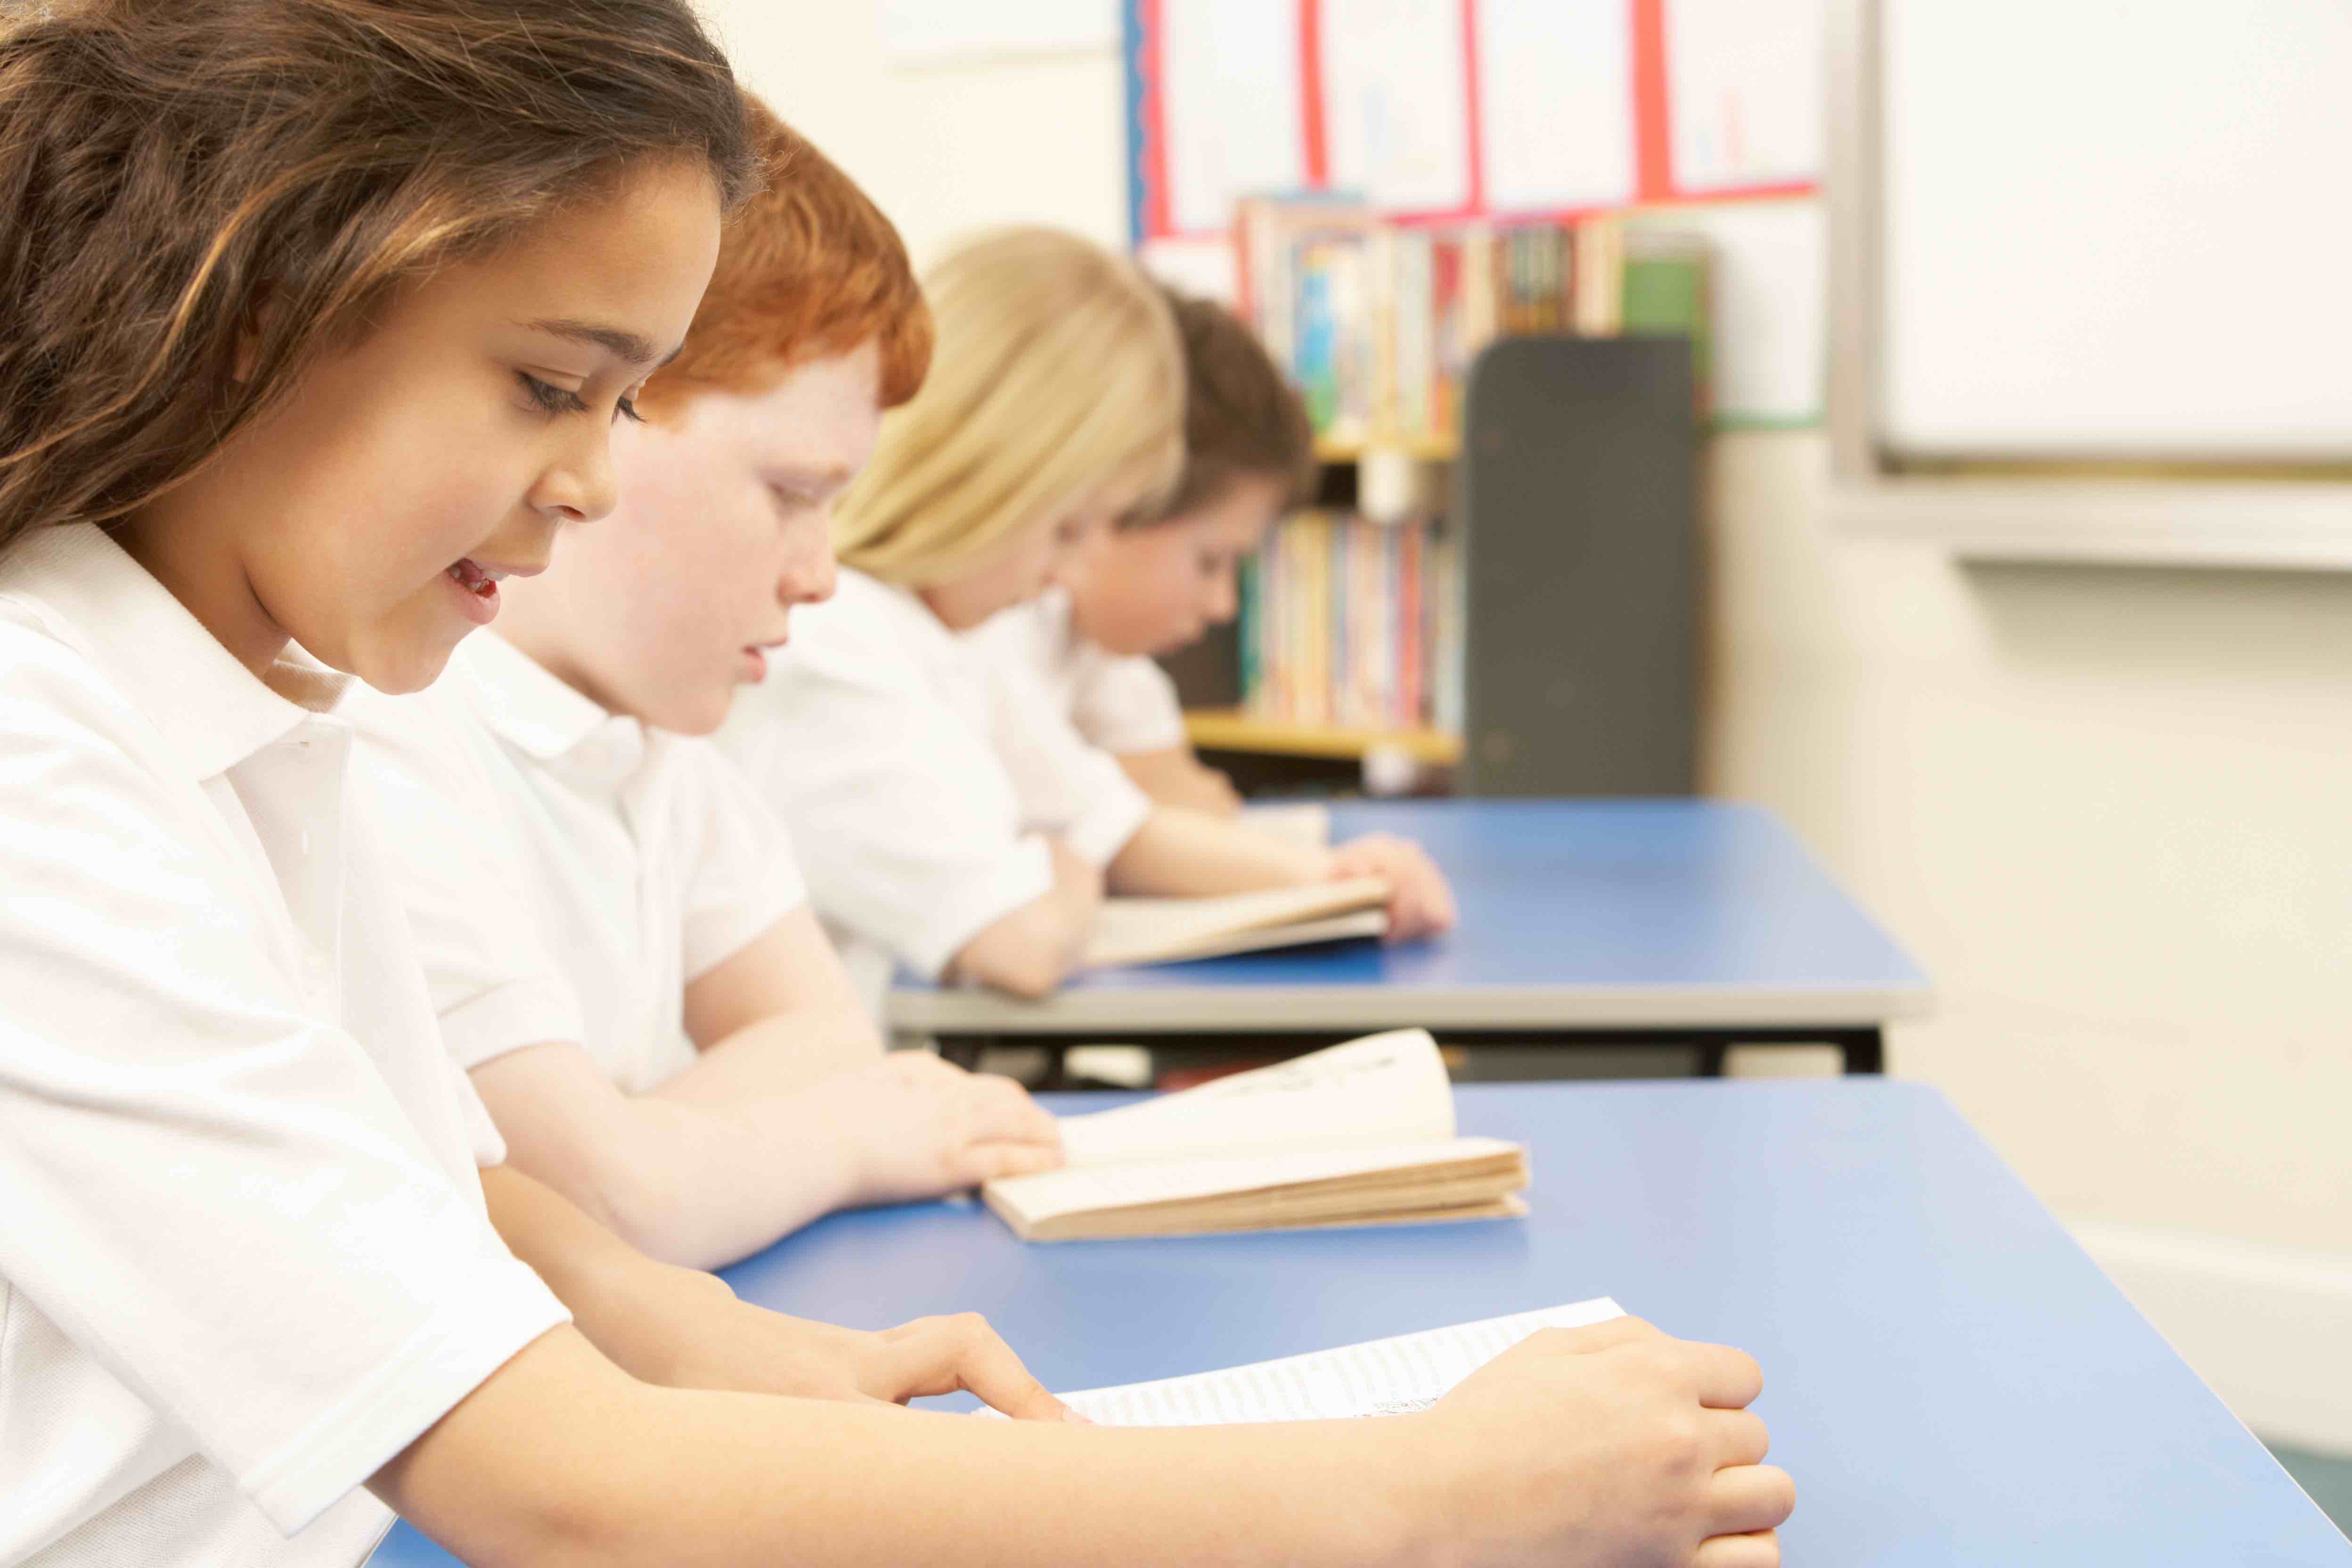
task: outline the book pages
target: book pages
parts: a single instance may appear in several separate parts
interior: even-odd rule
[[[1202,944],[1248,931],[1271,932],[1290,924],[1380,908],[1387,902],[1388,885],[1380,878],[1353,878],[1304,887],[1278,889],[1218,897],[1162,899],[1115,898],[1104,902],[1083,958],[1087,966],[1104,967],[1196,956]]]
[[[1232,1194],[1257,1194],[1307,1184],[1418,1171],[1429,1166],[1517,1158],[1518,1145],[1490,1138],[1465,1138],[1436,1142],[1210,1157],[1195,1160],[1068,1168],[988,1183],[988,1201],[1009,1208],[1031,1225],[1075,1213],[1171,1204]],[[1411,1184],[1403,1179],[1372,1184],[1391,1189]]]
[[[1063,1394],[1065,1402],[1094,1421],[1110,1426],[1153,1426],[1355,1418],[1409,1413],[1428,1407],[1492,1359],[1542,1329],[1580,1327],[1623,1315],[1615,1301],[1603,1298],[1197,1374]]]
[[[1385,1032],[1118,1110],[1059,1119],[1064,1146],[1070,1167],[1235,1153],[1451,1140],[1456,1129],[1451,1085],[1435,1042],[1425,1029]]]

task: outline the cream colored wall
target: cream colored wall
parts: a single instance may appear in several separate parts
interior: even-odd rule
[[[1722,437],[1709,457],[1708,787],[1770,806],[1915,951],[1937,982],[1937,1014],[1893,1036],[1893,1069],[1937,1083],[2250,1419],[2300,1440],[2352,1449],[2352,1358],[2332,1353],[2352,1312],[2352,577],[1958,566],[1931,548],[1829,537],[1822,521],[1823,443],[1804,433]],[[1114,243],[1123,235],[1118,65],[1108,54],[893,71],[884,58],[872,4],[733,0],[714,8],[748,79],[873,191],[921,256],[961,230],[1012,220],[1055,221]]]
[[[1938,982],[1937,1016],[1893,1035],[1895,1068],[1941,1085],[2053,1205],[2070,1217],[2167,1226],[2352,1253],[2352,576],[1958,565],[1932,548],[1830,537],[1820,521],[1825,447],[1814,435],[1740,435],[1716,440],[1708,481],[1713,570],[1706,778],[1711,790],[1762,802],[1781,814],[1916,952]]]
[[[1126,239],[1122,69],[1114,54],[1101,51],[895,68],[885,55],[877,0],[702,0],[747,84],[828,153],[893,217],[919,260],[928,260],[946,242],[972,230],[1015,222],[1053,223],[1119,247]]]

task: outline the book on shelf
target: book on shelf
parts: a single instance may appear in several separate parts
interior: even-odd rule
[[[1083,957],[1087,968],[1185,961],[1385,933],[1389,886],[1383,879],[1360,876],[1306,886],[1217,896],[1176,898],[1116,897],[1104,900]]]
[[[1063,1394],[1063,1402],[1097,1425],[1119,1426],[1169,1426],[1381,1417],[1426,1409],[1507,1350],[1542,1330],[1582,1327],[1623,1316],[1612,1299],[1601,1299],[1477,1321],[1200,1373]],[[998,1411],[981,1411],[988,1418],[1003,1418]]]
[[[1524,1148],[1501,1140],[1457,1137],[1452,1089],[1435,1042],[1423,1029],[1383,1033],[1120,1109],[1060,1120],[1067,1164],[1058,1171],[988,1182],[982,1198],[1023,1239],[1043,1241],[1422,1223],[1522,1216],[1528,1170]]]
[[[1704,240],[1650,221],[1633,226],[1614,213],[1556,221],[1445,226],[1383,221],[1360,202],[1336,195],[1250,198],[1237,204],[1234,234],[1242,312],[1301,392],[1318,434],[1330,443],[1412,443],[1442,439],[1458,433],[1465,379],[1478,353],[1500,334],[1562,332],[1599,337],[1626,331],[1688,333],[1704,359],[1708,279]]]
[[[1320,510],[1296,515],[1279,526],[1264,549],[1243,563],[1238,584],[1237,637],[1242,709],[1253,717],[1278,723],[1379,731],[1459,728],[1460,627],[1457,560],[1436,519],[1379,525],[1350,514]]]

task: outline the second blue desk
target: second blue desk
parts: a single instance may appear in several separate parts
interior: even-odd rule
[[[1382,830],[1423,843],[1451,880],[1462,911],[1457,930],[1434,941],[1387,948],[1365,942],[1080,974],[1043,1003],[900,979],[887,1005],[892,1029],[934,1036],[961,1055],[985,1044],[1064,1045],[1085,1039],[1196,1044],[1236,1034],[1287,1036],[1300,1049],[1384,1027],[1423,1025],[1446,1043],[1636,1041],[1696,1047],[1711,1068],[1729,1044],[1801,1042],[1837,1045],[1850,1072],[1880,1070],[1885,1022],[1926,1010],[1929,984],[1918,966],[1817,865],[1782,825],[1755,807],[1707,801],[1453,800],[1341,804],[1332,811],[1335,840]]]

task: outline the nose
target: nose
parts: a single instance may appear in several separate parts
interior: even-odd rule
[[[788,563],[777,583],[777,598],[784,605],[821,603],[832,597],[837,583],[837,563],[828,542]]]
[[[1237,613],[1237,591],[1234,568],[1228,563],[1212,574],[1207,585],[1204,611],[1211,624],[1223,625],[1234,620]]]
[[[816,509],[816,515],[788,529],[786,555],[776,583],[776,599],[785,606],[823,602],[833,595],[837,581],[837,565],[832,544],[832,513],[830,507]]]
[[[611,454],[609,427],[588,428],[542,471],[529,498],[530,506],[560,521],[593,521],[606,516],[617,502],[617,482]]]

